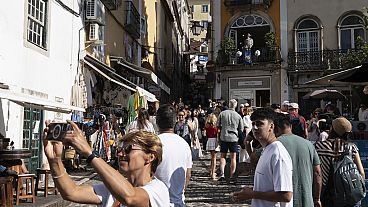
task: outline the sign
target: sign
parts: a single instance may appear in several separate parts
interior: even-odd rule
[[[59,121],[63,121],[63,117],[62,113],[59,112],[55,112],[54,119]],[[64,99],[59,97],[55,97],[55,101],[59,103],[63,103],[64,101]]]
[[[233,90],[232,92],[231,90],[230,99],[253,99],[253,91],[249,91],[243,90],[239,91]]]
[[[263,82],[261,81],[239,81],[238,84],[238,86],[262,86]]]
[[[200,61],[207,62],[208,60],[208,56],[200,55],[198,57],[199,62]]]

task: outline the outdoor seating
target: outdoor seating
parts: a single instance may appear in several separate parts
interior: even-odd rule
[[[34,182],[35,174],[20,174],[16,176],[16,181],[17,185],[15,186],[16,200],[16,205],[19,205],[20,200],[23,199],[31,199],[33,204],[34,202],[35,204],[35,187]]]
[[[1,206],[12,207],[13,205],[13,185],[12,187],[13,177],[11,176],[8,176],[4,177],[0,177],[0,198],[1,202],[0,204]]]
[[[47,169],[37,169],[36,172],[37,176],[36,181],[36,196],[39,190],[40,191],[44,192],[44,197],[47,197],[49,191],[53,192],[53,190],[56,196],[57,192],[57,188],[54,186],[49,186],[49,175],[51,175],[51,171]],[[40,182],[41,181],[41,176],[44,176],[44,185],[45,186],[41,187]]]

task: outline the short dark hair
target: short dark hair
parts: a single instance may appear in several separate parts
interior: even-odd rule
[[[176,122],[176,113],[175,108],[168,104],[163,104],[165,105],[161,105],[157,111],[156,118],[156,123],[160,131],[164,129],[173,129]]]
[[[290,117],[289,119],[288,115],[280,113],[277,113],[277,118],[275,122],[276,127],[277,127],[283,130],[287,127],[290,127],[291,126]]]
[[[253,121],[257,120],[261,120],[266,119],[270,121],[275,122],[277,115],[276,111],[275,113],[271,108],[261,108],[254,111],[251,116],[251,120]]]

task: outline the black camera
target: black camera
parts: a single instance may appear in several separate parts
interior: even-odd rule
[[[72,128],[70,124],[68,123],[50,123],[48,126],[48,131],[46,139],[52,141],[62,141],[62,140],[65,136],[66,132],[72,130]]]

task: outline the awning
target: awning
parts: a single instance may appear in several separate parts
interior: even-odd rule
[[[128,62],[122,58],[120,57],[111,56],[110,58],[111,61],[115,61],[120,65],[128,69],[133,73],[148,80],[150,80],[156,84],[163,90],[170,95],[170,88],[160,79],[159,79],[155,73],[145,68],[141,67],[138,66]]]
[[[322,85],[331,84],[342,84],[346,85],[348,83],[353,83],[358,85],[360,83],[368,82],[368,63],[352,68],[341,71],[312,80],[305,83],[303,84],[318,84]]]
[[[85,109],[83,108],[73,106],[62,103],[51,101],[47,99],[44,99],[18,92],[7,89],[0,89],[0,98],[3,99],[7,99],[20,105],[26,107],[36,108],[38,109],[57,112],[64,113],[71,113],[71,111],[78,111],[85,112]]]
[[[132,91],[138,91],[142,96],[146,96],[147,100],[151,102],[155,102],[158,101],[155,95],[140,87],[131,82],[118,74],[114,72],[114,69],[103,63],[92,57],[88,55],[84,58],[84,63],[88,65],[88,67],[92,69],[110,81],[115,83],[128,89]],[[124,81],[125,82],[129,83],[131,86],[120,81],[116,80],[100,70],[100,66],[101,67],[107,70],[115,76]]]

